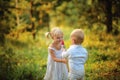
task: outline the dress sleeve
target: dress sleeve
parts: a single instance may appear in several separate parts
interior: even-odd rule
[[[55,49],[51,47],[49,47],[47,48],[55,51]]]

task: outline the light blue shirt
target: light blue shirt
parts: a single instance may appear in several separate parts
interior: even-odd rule
[[[87,50],[80,45],[71,45],[69,49],[66,51],[62,53],[62,57],[65,58],[69,59],[68,60],[69,65],[70,73],[74,73],[72,74],[76,73],[74,74],[84,73],[84,65],[87,59],[88,55]]]

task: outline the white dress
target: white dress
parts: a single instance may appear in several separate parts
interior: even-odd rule
[[[46,73],[44,79],[45,80],[67,80],[68,76],[68,72],[67,67],[65,63],[57,62],[56,62],[52,59],[50,54],[49,49],[51,49],[55,51],[55,55],[56,57],[61,59],[62,57],[62,48],[59,50],[54,49],[56,48],[49,47],[48,50],[48,54],[49,52],[48,57],[47,68]]]

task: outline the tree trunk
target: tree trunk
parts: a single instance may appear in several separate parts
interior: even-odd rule
[[[16,22],[18,27],[20,23],[19,16],[17,8],[18,8],[18,0],[16,0]]]
[[[35,27],[34,21],[32,19],[34,15],[33,14],[34,10],[33,12],[33,0],[31,0],[30,4],[31,2],[31,8],[30,12],[31,16],[31,26],[33,39],[35,39],[36,36]]]
[[[108,33],[112,32],[113,27],[112,26],[112,0],[106,0],[106,20],[107,32]]]

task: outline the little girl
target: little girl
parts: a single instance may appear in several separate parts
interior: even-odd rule
[[[67,80],[68,72],[67,67],[65,63],[66,63],[66,60],[62,58],[63,45],[62,47],[61,43],[63,38],[63,32],[58,28],[53,28],[51,32],[47,32],[46,35],[46,37],[49,37],[50,36],[53,41],[49,46],[48,49],[48,54],[49,52],[48,57],[47,68],[46,73],[44,79],[45,80]]]

